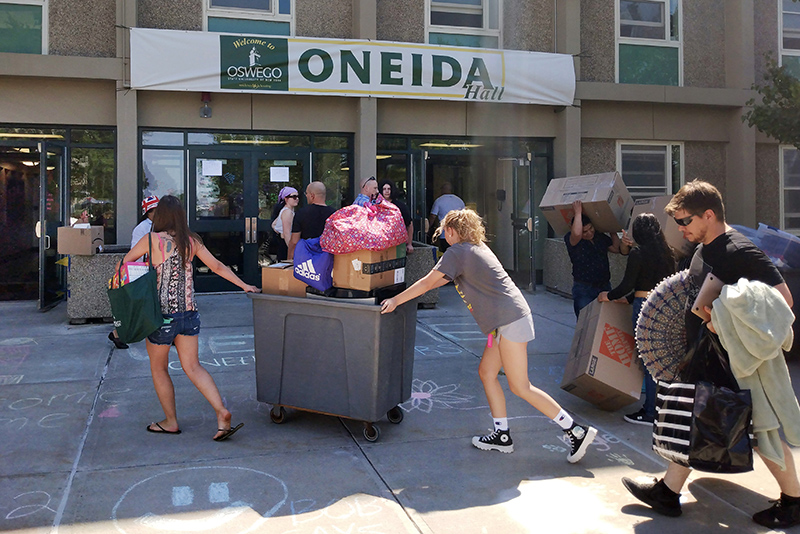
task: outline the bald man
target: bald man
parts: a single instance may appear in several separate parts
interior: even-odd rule
[[[364,206],[370,204],[376,204],[382,201],[382,197],[379,193],[379,189],[377,181],[373,175],[361,181],[360,187],[361,185],[360,193],[353,202],[354,205]]]
[[[324,183],[319,181],[313,181],[307,187],[305,193],[308,205],[298,210],[293,219],[291,239],[289,245],[288,260],[292,260],[295,248],[300,239],[311,239],[316,237],[320,237],[324,229],[325,223],[328,217],[336,211],[335,208],[331,207],[326,204],[326,195],[327,191]]]

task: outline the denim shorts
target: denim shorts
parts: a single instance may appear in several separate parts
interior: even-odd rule
[[[156,345],[171,345],[178,335],[191,336],[195,336],[199,335],[200,329],[200,321],[199,312],[195,310],[171,314],[163,314],[164,320],[171,319],[171,321],[166,323],[159,329],[147,337],[150,342]]]
[[[497,337],[503,337],[513,342],[526,343],[535,339],[535,335],[534,326],[531,314],[506,325],[497,328]]]

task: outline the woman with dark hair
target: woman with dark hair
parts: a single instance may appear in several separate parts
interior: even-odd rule
[[[273,210],[273,219],[271,227],[275,233],[275,240],[277,241],[276,252],[276,257],[277,261],[283,261],[288,259],[288,246],[291,240],[291,231],[295,210],[299,204],[299,193],[294,187],[287,186],[282,188],[279,194],[279,202]]]
[[[396,186],[393,181],[384,179],[379,184],[379,190],[384,199],[397,206],[401,213],[407,230],[407,245],[406,249],[407,253],[413,252],[412,237],[413,239],[413,224],[411,214],[409,208],[403,201],[399,199],[399,194]]]
[[[182,368],[191,381],[216,411],[217,431],[213,438],[216,442],[226,440],[242,427],[243,423],[231,428],[231,414],[224,405],[220,394],[212,377],[199,363],[198,350],[198,337],[200,329],[200,320],[195,300],[192,272],[192,261],[196,256],[215,273],[248,292],[261,292],[258,288],[245,283],[228,267],[215,258],[203,244],[201,238],[188,228],[186,214],[179,199],[173,196],[166,196],[161,199],[154,213],[152,231],[137,242],[122,261],[129,262],[149,252],[151,240],[153,245],[151,263],[156,269],[158,277],[158,291],[165,324],[147,338],[147,349],[154,386],[165,416],[162,421],[152,423],[146,427],[148,432],[167,434],[180,434],[176,410],[174,386],[169,374],[169,351],[172,344],[176,347]]]
[[[676,265],[673,251],[666,242],[658,219],[652,213],[642,213],[635,218],[631,226],[633,240],[636,244],[629,253],[624,277],[618,286],[610,291],[600,293],[597,300],[603,302],[619,300],[633,293],[633,309],[632,318],[634,333],[641,308],[649,293],[658,283],[675,272]],[[655,417],[655,397],[656,389],[654,380],[645,370],[645,403],[639,411],[624,416],[624,420],[630,423],[646,425],[652,425]]]

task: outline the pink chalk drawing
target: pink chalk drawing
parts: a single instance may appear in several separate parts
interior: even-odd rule
[[[114,418],[118,417],[122,415],[117,406],[118,405],[111,405],[111,406],[99,414],[98,417],[103,418]]]
[[[423,381],[415,378],[412,383],[412,388],[411,399],[400,405],[401,409],[407,412],[414,410],[418,410],[426,413],[430,413],[434,407],[441,409],[456,409],[460,407],[456,405],[470,402],[475,397],[455,392],[459,389],[459,384],[451,384],[440,386],[434,382],[429,380]]]

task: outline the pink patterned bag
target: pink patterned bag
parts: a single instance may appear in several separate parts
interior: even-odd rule
[[[323,233],[320,238],[320,244],[323,250],[335,254],[345,254],[365,249],[376,251],[392,247],[407,242],[407,231],[400,211],[395,205],[388,202],[383,202],[367,207],[352,205],[339,209],[327,219]]]

